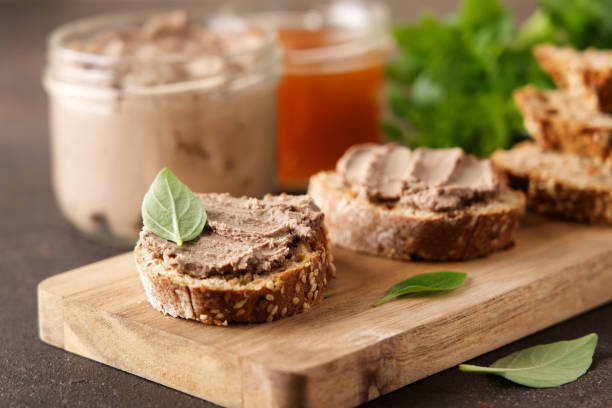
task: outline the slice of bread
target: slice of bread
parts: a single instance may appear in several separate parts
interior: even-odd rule
[[[508,175],[510,186],[527,192],[528,207],[538,213],[559,217],[571,220],[598,223],[612,223],[612,168],[603,165],[599,160],[582,157],[576,155],[545,151],[533,142],[523,142],[510,150],[494,152],[491,159],[496,169]]]
[[[547,91],[540,91],[531,85],[514,91],[514,99],[523,116],[526,129],[529,133],[544,149],[565,152],[612,161],[612,115],[605,114],[600,112],[587,109],[580,100],[566,92],[561,90]]]
[[[319,226],[311,239],[305,242],[298,242],[296,252],[290,261],[280,269],[260,274],[217,275],[204,278],[196,278],[179,272],[166,266],[144,249],[140,242],[135,249],[136,264],[144,287],[147,299],[156,310],[168,315],[201,321],[208,324],[227,325],[228,321],[243,322],[267,322],[307,311],[322,299],[322,292],[330,278],[335,277],[335,269],[327,241],[325,226]]]
[[[391,208],[383,204],[373,204],[345,185],[340,174],[332,171],[319,173],[311,177],[308,192],[324,213],[330,239],[335,244],[353,250],[369,254],[403,260],[419,259],[440,261],[473,259],[510,246],[513,242],[514,232],[524,211],[525,199],[522,193],[506,189],[495,199],[473,204],[460,210],[439,212],[422,209],[401,207]]]
[[[559,87],[568,90],[579,98],[586,109],[596,110],[606,112],[612,112],[612,50],[599,50],[589,49],[581,52],[569,47],[558,47],[551,45],[545,44],[534,47],[533,52],[543,70],[548,73]]]

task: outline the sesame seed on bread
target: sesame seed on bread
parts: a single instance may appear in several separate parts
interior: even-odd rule
[[[335,274],[322,213],[310,198],[303,196],[266,196],[261,200],[209,193],[196,195],[207,209],[208,217],[207,226],[200,236],[180,247],[171,242],[156,236],[144,227],[134,252],[137,266],[147,299],[153,307],[164,314],[216,325],[226,325],[230,322],[268,322],[307,311],[322,299],[322,293],[328,282]]]

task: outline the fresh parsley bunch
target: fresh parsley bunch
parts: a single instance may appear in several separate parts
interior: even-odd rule
[[[440,147],[461,146],[465,151],[484,157],[498,148],[506,148],[528,137],[520,115],[512,99],[512,90],[530,83],[542,88],[551,88],[554,84],[539,67],[531,53],[531,47],[535,44],[545,42],[568,44],[581,49],[591,46],[602,48],[612,47],[612,0],[540,0],[539,7],[523,25],[518,28],[509,9],[498,0],[465,0],[458,14],[442,19],[426,13],[417,23],[394,26],[393,33],[398,47],[396,57],[389,63],[386,93],[391,115],[383,121],[382,127],[389,138],[413,147],[421,146]]]

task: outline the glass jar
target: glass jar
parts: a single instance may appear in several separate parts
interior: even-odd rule
[[[257,17],[264,25],[276,28],[283,53],[283,74],[278,93],[277,122],[277,182],[280,189],[301,190],[306,188],[309,176],[321,170],[333,169],[337,161],[347,148],[354,144],[368,142],[379,142],[381,138],[379,124],[385,64],[392,47],[392,41],[388,33],[389,21],[387,8],[382,3],[354,0],[342,0],[326,3],[312,10],[263,13]]]
[[[50,36],[48,46],[48,61],[43,81],[49,96],[53,187],[60,209],[69,221],[86,234],[115,245],[125,246],[133,244],[141,227],[141,202],[150,184],[160,169],[167,166],[194,192],[228,192],[233,195],[261,196],[274,188],[275,99],[279,69],[279,62],[274,33],[236,16],[221,15],[192,17],[185,31],[179,26],[188,18],[184,12],[174,12],[163,15],[145,13],[92,17],[70,23],[56,29]]]

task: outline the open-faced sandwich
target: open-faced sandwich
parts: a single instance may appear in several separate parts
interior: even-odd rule
[[[336,171],[321,172],[310,178],[309,193],[325,214],[325,221],[332,242],[346,248],[370,254],[405,260],[415,259],[436,260],[463,260],[478,257],[511,245],[520,218],[524,211],[525,199],[523,193],[510,190],[496,175],[489,161],[466,155],[460,148],[436,149],[419,148],[413,151],[408,148],[392,144],[383,145],[365,144],[351,147],[337,163]]]
[[[165,168],[148,191],[143,204],[144,227],[135,250],[136,261],[147,298],[154,308],[165,314],[217,325],[227,325],[227,321],[244,322],[266,322],[307,311],[322,299],[322,292],[328,281],[335,273],[323,223],[323,214],[308,196],[266,196],[263,200],[233,197],[226,194],[193,194]],[[198,206],[204,209],[204,223],[198,213]],[[182,229],[181,224],[184,219],[191,220]],[[190,240],[183,242],[177,231]]]

